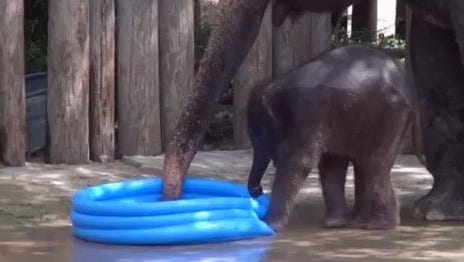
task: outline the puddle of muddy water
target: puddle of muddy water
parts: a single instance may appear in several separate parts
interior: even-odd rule
[[[2,233],[0,237],[0,261],[11,262],[33,261],[62,262],[179,262],[235,262],[321,261],[464,261],[464,223],[446,223],[436,224],[420,223],[405,216],[401,226],[393,231],[369,231],[353,229],[335,229],[329,230],[321,227],[323,205],[320,199],[308,206],[300,204],[292,218],[288,230],[275,236],[251,240],[214,244],[191,246],[178,246],[146,247],[102,245],[83,241],[76,239],[72,236],[70,227],[42,227],[26,229],[16,232],[10,232]]]
[[[166,262],[170,261],[183,262],[218,261],[264,261],[270,247],[271,241],[267,240],[247,241],[242,241],[234,243],[228,243],[211,245],[184,247],[118,247],[92,244],[77,240],[73,240],[73,262],[90,262],[113,261],[153,261]]]

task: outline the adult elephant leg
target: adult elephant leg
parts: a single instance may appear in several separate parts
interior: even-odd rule
[[[434,178],[434,185],[428,194],[417,201],[413,217],[431,220],[464,220],[464,162],[461,158],[464,154],[464,68],[459,55],[459,47],[455,38],[463,32],[456,34],[451,30],[440,28],[426,22],[413,14],[411,24],[410,51],[412,69],[417,90],[421,114],[421,127],[423,131],[423,142],[427,165]]]
[[[258,33],[265,10],[270,0],[223,0],[219,3],[209,42],[195,79],[193,94],[190,98],[188,103],[184,109],[176,128],[174,135],[167,147],[163,171],[163,195],[165,199],[178,199],[181,195],[184,177],[198,149],[200,142],[214,112],[214,108],[223,92],[234,76],[237,69],[246,56]]]
[[[449,14],[450,12],[450,19],[453,25],[453,30],[454,28],[456,42],[458,43],[459,52],[461,60],[461,65],[464,69],[464,1],[453,1],[450,7]]]

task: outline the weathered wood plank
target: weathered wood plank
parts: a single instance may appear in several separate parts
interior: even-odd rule
[[[310,19],[310,38],[309,59],[310,59],[329,49],[332,43],[332,37],[331,13],[309,13]]]
[[[174,131],[182,110],[187,102],[187,98],[192,89],[194,80],[194,2],[191,0],[159,0],[159,32],[160,64],[160,95],[161,117],[162,135],[163,147],[165,147],[172,137]]]
[[[118,139],[119,153],[123,155],[155,155],[161,153],[160,109],[159,102],[159,67],[158,30],[158,0],[117,0],[117,70],[118,128]]]
[[[89,158],[89,42],[89,1],[83,0],[70,1],[66,0],[49,0],[48,45],[48,86],[47,90],[48,110],[48,117],[50,133],[50,163],[78,164],[88,162]]]
[[[375,37],[377,29],[377,25],[378,11],[377,13],[378,1],[376,0],[371,0],[369,1],[361,1],[360,3],[353,5],[352,22],[352,36],[364,42],[373,40]],[[390,0],[388,1],[394,1]]]
[[[268,6],[261,25],[260,31],[255,42],[241,66],[236,74],[234,81],[234,144],[236,149],[245,149],[250,147],[250,143],[247,130],[247,104],[249,95],[252,88],[258,83],[272,78],[272,10],[271,6]]]
[[[23,166],[25,162],[26,140],[25,100],[24,59],[24,0],[16,0],[14,1],[0,1],[0,41],[2,49],[0,53],[0,147],[1,157],[5,164],[13,166]]]
[[[114,0],[92,0],[90,3],[90,152],[91,160],[103,162],[111,161],[114,159],[115,147],[115,140],[114,136],[115,124],[115,44],[115,4]]]
[[[273,73],[274,77],[278,77],[290,71],[296,67],[302,64],[310,58],[310,44],[311,36],[310,32],[311,18],[310,13],[306,13],[292,21],[292,18],[288,17],[281,26],[274,28],[273,35]]]
[[[331,40],[331,18],[330,14],[324,13],[320,14],[308,12],[293,20],[289,16],[280,27],[274,29],[273,34],[273,71],[274,77],[280,76],[303,64],[319,53],[330,48]]]

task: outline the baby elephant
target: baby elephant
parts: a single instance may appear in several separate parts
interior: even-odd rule
[[[350,223],[355,226],[366,229],[393,229],[399,222],[398,205],[391,183],[390,172],[404,136],[411,122],[412,112],[411,99],[404,71],[395,61],[383,52],[372,47],[357,45],[352,45],[332,49],[320,55],[304,65],[280,78],[258,86],[252,90],[248,104],[248,130],[254,153],[252,167],[247,185],[252,196],[259,196],[262,192],[260,181],[270,161],[277,167],[271,195],[271,204],[267,221],[277,232],[286,225],[299,189],[313,167],[318,166],[326,209],[325,227],[342,227]],[[353,165],[355,173],[355,204],[352,212],[348,211],[344,191],[347,168],[350,161]]]

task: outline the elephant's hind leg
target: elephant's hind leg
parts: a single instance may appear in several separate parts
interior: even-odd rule
[[[349,158],[328,154],[323,155],[319,164],[319,173],[326,209],[326,213],[324,222],[324,226],[329,227],[341,227],[346,226],[348,213],[345,197],[345,185],[346,173],[349,161]]]
[[[394,161],[394,157],[384,156],[371,156],[355,160],[353,164],[355,173],[355,201],[352,224],[356,227],[367,229],[381,229],[386,230],[395,228],[399,222],[399,206],[392,187],[390,173]]]

